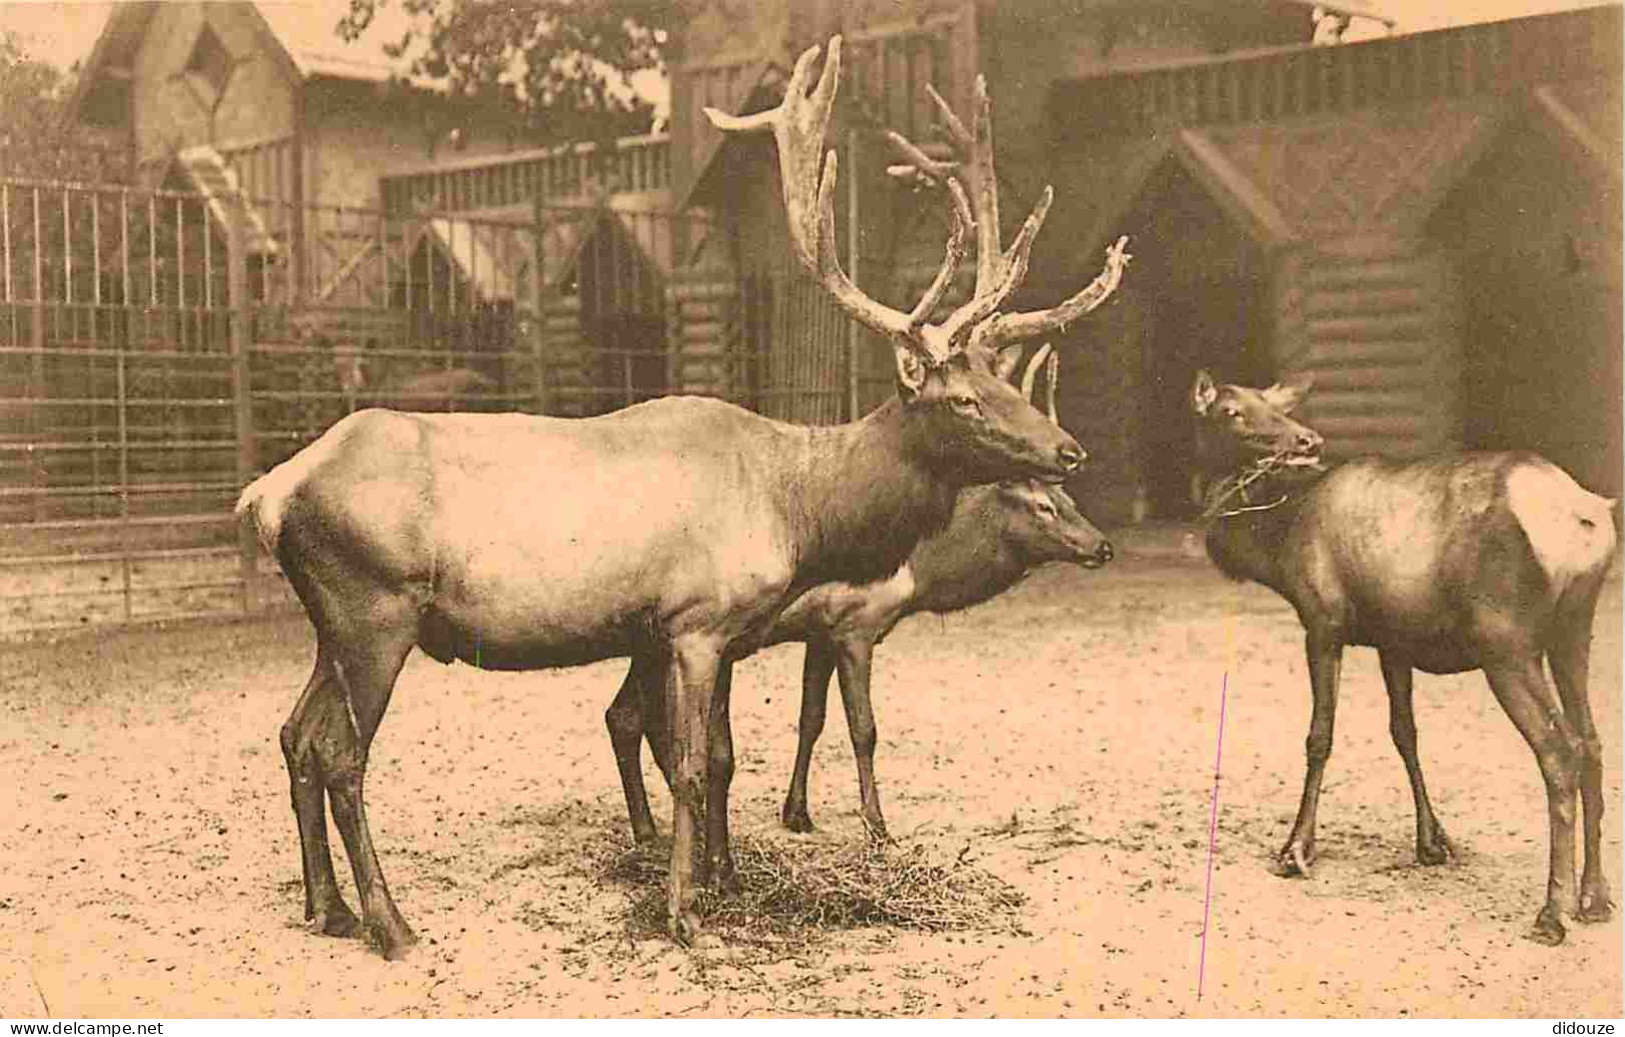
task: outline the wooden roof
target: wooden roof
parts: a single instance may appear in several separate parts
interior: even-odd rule
[[[387,58],[376,44],[347,44],[335,33],[336,21],[312,17],[309,5],[286,2],[249,3],[244,0],[234,0],[228,5],[248,9],[259,30],[265,49],[293,82],[321,78],[381,83],[394,78],[406,78],[416,86],[433,89],[442,85],[428,79],[407,76],[409,60]],[[83,68],[66,109],[68,119],[92,122],[91,114],[105,96],[128,88],[137,54],[160,4],[151,0],[116,3]]]

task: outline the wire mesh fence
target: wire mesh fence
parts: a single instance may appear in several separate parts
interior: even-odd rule
[[[524,207],[476,214],[384,212],[293,206],[225,191],[146,190],[0,180],[0,638],[62,628],[257,611],[292,602],[274,568],[236,523],[231,511],[240,488],[357,409],[498,411],[585,418],[673,392],[719,396],[785,420],[825,424],[853,417],[852,331],[822,293],[792,274],[740,276],[727,229],[697,216],[598,207]]]

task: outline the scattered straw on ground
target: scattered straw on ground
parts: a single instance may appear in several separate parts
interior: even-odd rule
[[[821,930],[885,927],[928,932],[983,930],[1021,932],[1017,912],[1026,899],[1007,883],[967,860],[969,846],[949,857],[923,844],[883,845],[863,840],[841,843],[744,835],[733,838],[733,847],[742,891],[734,896],[703,890],[696,906],[707,928],[735,942],[798,940]],[[633,848],[621,843],[594,855],[597,874],[602,880],[625,886],[634,897],[628,922],[636,934],[651,935],[665,932],[669,844],[653,849]]]

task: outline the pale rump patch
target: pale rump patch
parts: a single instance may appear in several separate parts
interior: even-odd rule
[[[362,412],[341,419],[310,445],[249,484],[241,493],[234,512],[240,518],[252,511],[260,541],[268,553],[274,554],[280,531],[287,500],[308,475],[327,458],[347,436],[349,428]]]
[[[1552,465],[1520,464],[1507,475],[1508,505],[1523,528],[1539,563],[1552,581],[1554,593],[1561,594],[1573,578],[1607,565],[1617,540],[1609,500],[1584,490],[1565,471]]]

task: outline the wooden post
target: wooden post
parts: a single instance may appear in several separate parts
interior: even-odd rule
[[[249,325],[252,307],[247,288],[247,247],[245,231],[248,221],[248,203],[240,188],[232,196],[231,219],[228,231],[228,294],[235,428],[237,447],[236,470],[238,487],[245,487],[257,474],[258,463],[252,411]],[[242,608],[245,614],[251,612],[255,606],[259,544],[249,522],[238,524],[238,542]]]

